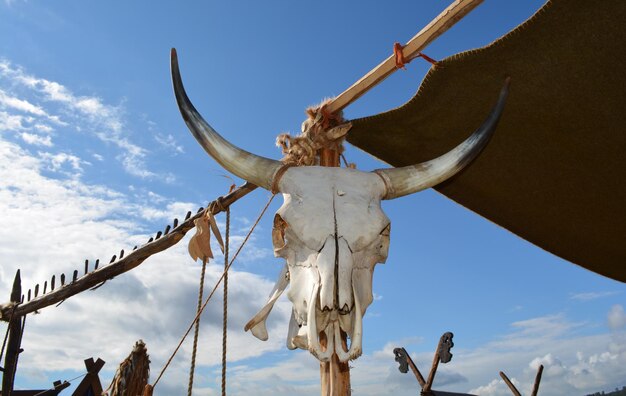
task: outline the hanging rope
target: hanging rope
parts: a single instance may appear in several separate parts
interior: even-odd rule
[[[195,370],[195,364],[197,349],[198,338],[200,322],[198,319],[195,323],[195,327],[193,345],[190,370],[189,377],[188,392],[188,396],[192,395],[193,382]],[[204,282],[205,278],[206,268],[208,257],[204,256],[203,261],[199,290],[198,300],[197,307],[197,314],[199,313],[202,305],[203,297]]]
[[[240,252],[245,245],[271,203],[275,195],[274,193],[270,197],[267,203],[261,212],[257,219],[244,239],[244,240],[237,250],[235,254],[220,277],[209,295],[206,299],[200,310],[195,317],[185,333],[182,337],[174,351],[166,363],[152,386],[147,384],[144,390],[144,395],[151,395],[154,389],[182,345],[182,344],[198,319],[215,292],[217,288],[222,281],[225,275],[230,268]]]
[[[226,208],[226,230],[225,235],[224,258],[224,267],[223,290],[223,326],[222,349],[222,375],[221,382],[222,396],[226,396],[226,368],[227,346],[227,324],[228,312],[227,308],[228,296],[228,264],[230,224],[230,208]]]

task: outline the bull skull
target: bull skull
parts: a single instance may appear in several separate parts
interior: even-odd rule
[[[234,146],[219,135],[198,113],[186,95],[180,76],[176,54],[173,49],[171,66],[175,94],[182,116],[195,138],[210,155],[227,170],[247,181],[269,190],[275,190],[283,194],[284,202],[274,218],[273,241],[275,255],[284,258],[286,262],[268,302],[245,326],[258,338],[264,340],[268,338],[265,321],[275,302],[291,282],[287,295],[293,306],[287,341],[287,347],[307,349],[321,361],[328,361],[335,352],[341,362],[359,357],[362,350],[362,318],[372,301],[372,275],[376,264],[385,262],[388,252],[391,223],[380,207],[381,200],[395,198],[414,193],[436,185],[454,175],[477,156],[493,134],[503,109],[508,92],[508,78],[501,91],[499,99],[484,123],[465,141],[443,156],[417,165],[364,172],[352,169],[313,166],[285,168],[281,162],[255,155]],[[341,337],[342,331],[351,339],[350,347],[344,346]],[[324,348],[320,342],[321,337],[327,341]]]

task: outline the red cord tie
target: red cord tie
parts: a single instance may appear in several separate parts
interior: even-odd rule
[[[403,52],[403,47],[400,43],[396,42],[393,48],[396,66],[396,68],[401,68],[406,70],[405,65],[415,58],[420,57],[432,64],[436,66],[438,62],[432,58],[420,52],[415,56],[409,59],[405,59]]]

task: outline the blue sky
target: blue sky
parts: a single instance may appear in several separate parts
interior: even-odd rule
[[[24,288],[81,267],[83,259],[105,258],[146,241],[150,234],[227,191],[232,180],[204,153],[187,130],[175,104],[169,74],[169,49],[177,47],[184,83],[193,102],[213,126],[237,146],[271,158],[281,157],[273,141],[280,132],[298,132],[306,107],[341,92],[391,53],[394,41],[405,42],[447,6],[447,2],[296,2],[91,2],[3,0],[0,4],[0,206],[4,225],[0,232],[0,287],[7,297],[16,268],[21,268]],[[455,332],[454,360],[440,369],[435,388],[491,395],[509,394],[497,373],[503,369],[527,394],[539,363],[545,364],[543,394],[582,394],[626,385],[626,301],[624,285],[582,269],[545,252],[431,190],[384,203],[384,209],[394,226],[388,263],[377,267],[374,279],[376,298],[364,321],[364,355],[351,365],[354,394],[416,394],[415,379],[398,373],[391,349],[405,345],[423,371],[428,371],[434,347],[443,331]],[[185,240],[175,248],[151,258],[138,269],[108,282],[105,286],[29,317],[17,379],[18,387],[46,387],[55,379],[70,379],[84,372],[82,360],[93,355],[107,361],[101,376],[105,385],[137,339],[145,339],[151,358],[154,378],[194,314],[200,266],[187,257]],[[319,394],[318,363],[306,352],[290,352],[283,346],[291,306],[284,296],[269,321],[270,341],[260,342],[241,328],[262,306],[282,265],[271,253],[271,216],[267,214],[242,257],[234,266],[231,282],[229,344],[229,394],[244,394],[255,388],[260,395]],[[489,43],[534,14],[543,1],[487,1],[424,51],[435,60]],[[345,110],[347,119],[370,115],[401,105],[413,95],[430,64],[416,60]],[[196,386],[199,393],[219,389],[221,302],[215,299],[203,318]],[[268,192],[258,191],[233,206],[234,243],[238,244],[268,197]],[[186,346],[155,391],[161,396],[186,393],[190,346]],[[367,155],[349,146],[346,157],[364,171],[383,166]],[[220,273],[219,260],[209,267],[207,287],[211,287]]]

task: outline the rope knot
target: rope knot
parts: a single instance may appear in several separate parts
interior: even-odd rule
[[[322,149],[329,149],[337,151],[340,154],[344,151],[343,142],[347,133],[353,124],[345,122],[342,112],[334,113],[329,112],[327,106],[331,99],[327,99],[321,105],[309,107],[306,111],[308,118],[302,123],[300,135],[294,137],[287,133],[282,133],[277,137],[276,144],[281,149],[284,156],[282,160],[285,164],[297,166],[308,166],[319,164],[318,152]]]

